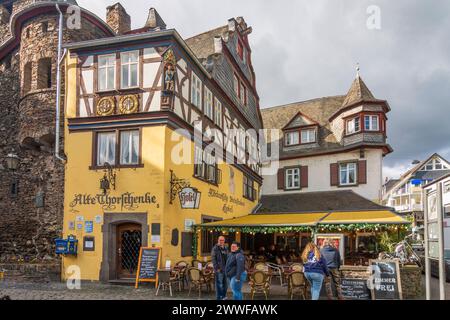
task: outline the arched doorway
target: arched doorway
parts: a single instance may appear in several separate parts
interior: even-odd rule
[[[140,224],[129,223],[125,223],[117,226],[116,236],[117,234],[117,251],[116,255],[117,267],[117,279],[134,279],[136,276],[140,249],[142,244],[142,228]]]

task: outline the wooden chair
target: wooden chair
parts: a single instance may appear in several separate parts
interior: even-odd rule
[[[265,295],[265,299],[267,300],[270,289],[270,279],[268,275],[268,274],[263,271],[255,271],[251,276],[250,278],[249,285],[251,289],[250,293],[252,301],[254,299],[254,295],[257,293],[262,293]]]
[[[161,286],[164,292],[168,287],[169,289],[170,295],[172,298],[173,294],[172,285],[178,285],[179,291],[181,291],[181,283],[179,278],[179,274],[178,272],[172,273],[172,271],[168,270],[162,270],[158,271],[158,287],[155,295],[158,296]]]
[[[288,289],[288,295],[291,300],[293,300],[293,296],[296,294],[300,295],[300,297],[304,300],[306,300],[306,289],[307,287],[306,282],[307,282],[305,277],[303,273],[297,271],[290,274],[289,277],[288,284],[289,282]]]
[[[188,295],[189,297],[192,289],[193,288],[199,292],[199,299],[201,296],[201,292],[202,286],[205,286],[207,290],[209,289],[208,284],[205,279],[200,269],[192,267],[188,268],[187,272],[189,281],[189,291]]]

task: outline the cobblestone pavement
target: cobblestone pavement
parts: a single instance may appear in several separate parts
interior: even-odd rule
[[[171,299],[177,300],[198,299],[198,293],[192,292],[189,298],[187,290],[180,292],[175,291],[172,299],[167,292],[162,292],[159,296],[155,296],[154,284],[142,284],[138,290],[131,286],[110,285],[97,283],[81,283],[81,290],[69,290],[65,283],[41,283],[19,282],[12,282],[5,279],[0,285],[0,298],[3,296],[8,296],[13,300],[148,300]],[[287,291],[285,287],[274,285],[270,295],[270,300],[279,300],[286,299]],[[437,300],[439,292],[439,285],[437,280],[432,278],[432,298]],[[211,300],[215,299],[214,294],[204,292],[199,300]],[[249,289],[247,284],[243,289],[245,298],[249,298]],[[446,287],[447,299],[450,299],[450,283],[446,283]]]

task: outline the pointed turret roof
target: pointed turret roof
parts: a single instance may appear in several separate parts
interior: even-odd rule
[[[359,74],[358,74],[353,82],[351,87],[343,103],[342,107],[350,106],[359,102],[378,102],[381,100],[376,99],[362,79]]]
[[[158,29],[162,30],[166,29],[166,25],[165,23],[155,8],[150,8],[148,16],[146,23],[144,27],[147,28],[154,29],[158,28]]]

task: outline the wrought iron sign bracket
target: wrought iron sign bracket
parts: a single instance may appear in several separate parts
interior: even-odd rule
[[[170,199],[169,203],[172,204],[175,199],[176,199],[177,195],[182,189],[190,186],[190,184],[188,180],[182,179],[177,178],[173,171],[174,170],[170,170],[170,176],[171,174],[170,181]]]

